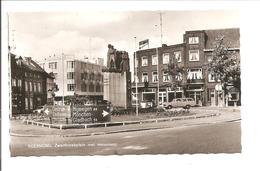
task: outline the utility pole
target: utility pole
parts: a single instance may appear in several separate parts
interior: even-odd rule
[[[135,45],[134,60],[134,69],[135,73],[134,76],[135,74],[135,79],[136,93],[136,116],[138,116],[138,89],[137,84],[138,86],[137,81],[137,77],[138,79],[137,74],[137,67],[139,66],[136,66],[137,57],[136,50],[136,37],[134,37],[135,41]]]
[[[11,119],[12,115],[12,92],[11,94],[12,89],[11,80],[12,82],[11,71],[11,52],[10,39],[10,35],[9,31],[10,33],[9,18],[9,14],[7,14],[8,33],[7,38],[8,36],[8,71],[9,75],[8,73],[9,79],[8,77],[9,89],[9,106],[10,112],[9,116]]]
[[[160,80],[159,65],[159,54],[158,50],[159,51],[158,47],[156,48],[157,62],[157,70],[158,82],[157,86],[158,90],[158,94],[157,97],[158,95],[157,101],[158,99],[158,108],[160,104],[159,103],[159,98],[160,100],[159,96],[160,92],[159,94],[160,84]],[[163,43],[162,40],[163,40],[162,27],[162,12],[159,13],[160,17],[160,43],[161,41],[160,47],[162,47],[162,43]],[[162,97],[162,102],[163,100],[163,95]],[[162,52],[162,48],[161,49]],[[164,53],[160,53],[162,54]]]

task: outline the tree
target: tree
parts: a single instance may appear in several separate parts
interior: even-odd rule
[[[175,57],[174,57],[172,58],[171,58],[166,72],[167,72],[169,76],[171,76],[172,80],[171,78],[171,88],[175,90],[175,99],[176,97],[176,90],[177,86],[181,86],[182,80],[182,78],[185,72],[184,68],[183,68],[179,66],[177,61]]]
[[[215,81],[219,81],[221,84],[225,94],[226,95],[228,91],[227,88],[228,85],[231,85],[238,89],[240,93],[241,91],[241,84],[240,73],[241,75],[240,67],[240,63],[239,58],[236,52],[236,51],[230,49],[230,45],[225,42],[225,36],[221,35],[217,37],[215,42],[214,43],[214,48],[212,54],[212,58],[210,62],[208,64],[208,71],[212,74],[215,79]]]

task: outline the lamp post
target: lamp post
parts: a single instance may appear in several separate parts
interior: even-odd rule
[[[134,69],[135,73],[134,76],[135,74],[135,79],[136,93],[136,116],[138,116],[138,89],[137,84],[138,86],[137,81],[137,69],[136,62],[137,58],[136,49],[136,37],[134,37],[135,41],[135,45],[134,60]]]
[[[63,89],[62,87],[63,91],[62,89],[63,92],[62,93],[62,104],[64,107],[64,63],[63,52],[62,54],[62,83]]]

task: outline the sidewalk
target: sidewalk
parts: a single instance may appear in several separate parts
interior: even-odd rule
[[[120,126],[102,127],[95,128],[77,129],[68,129],[62,130],[50,128],[43,127],[34,125],[29,125],[23,124],[21,120],[11,120],[11,127],[10,132],[11,136],[25,136],[29,137],[46,136],[65,136],[63,137],[72,136],[85,136],[98,135],[116,133],[123,132],[138,131],[154,129],[159,129],[177,127],[190,126],[203,124],[207,124],[221,122],[226,122],[233,121],[241,119],[240,110],[238,107],[234,111],[233,108],[208,108],[201,107],[199,108],[192,108],[191,110],[200,114],[194,116],[205,116],[209,115],[216,114],[216,116],[210,117],[191,119],[188,118],[192,116],[185,116],[180,120],[169,121],[167,122],[149,123],[129,125]]]

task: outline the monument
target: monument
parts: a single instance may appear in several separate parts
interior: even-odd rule
[[[103,70],[104,80],[104,100],[106,100],[112,104],[112,106],[123,108],[127,108],[131,106],[131,76],[129,64],[129,57],[127,52],[125,51],[119,51],[114,48],[111,44],[108,45],[107,60],[107,68]]]

